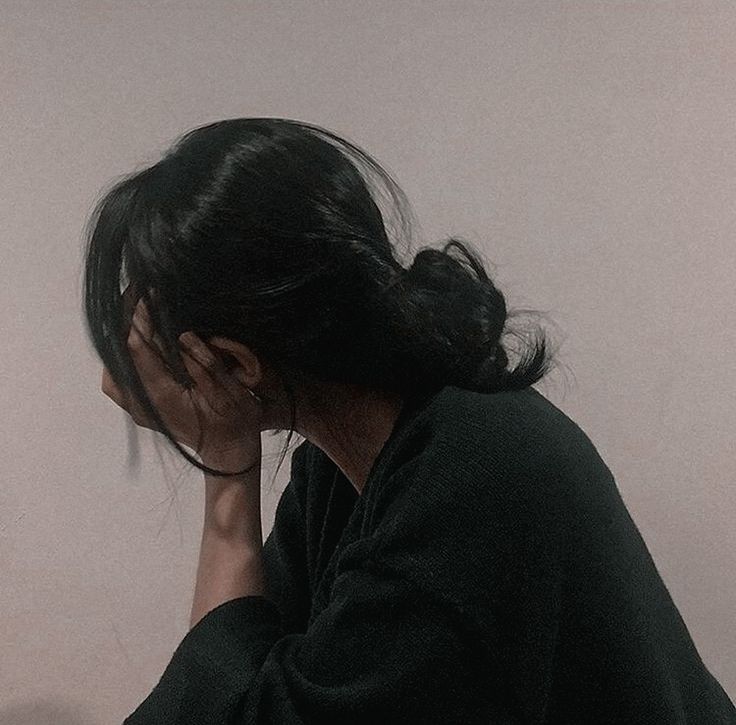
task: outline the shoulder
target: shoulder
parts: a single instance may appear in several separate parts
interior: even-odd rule
[[[594,444],[579,425],[534,388],[530,387],[523,390],[482,393],[447,385],[434,398],[414,423],[415,431],[407,430],[408,449],[433,460],[434,464],[446,469],[465,468],[494,470],[507,473],[543,471],[548,475],[556,470],[574,468],[599,467],[603,463]],[[412,435],[421,437],[422,445],[411,444]],[[396,450],[397,458],[402,459],[402,450]]]
[[[485,528],[490,516],[503,516],[518,523],[539,524],[555,519],[558,525],[571,515],[578,490],[584,485],[590,489],[611,484],[610,472],[587,435],[573,420],[533,388],[487,394],[446,385],[409,423],[396,442],[370,495],[374,522],[391,515],[409,516],[418,511],[418,521],[445,517],[451,512],[470,527],[473,521]]]
[[[424,589],[442,593],[450,598],[470,594],[480,581],[495,581],[511,590],[534,570],[542,576],[556,576],[562,565],[576,513],[573,502],[578,481],[594,477],[591,472],[598,465],[593,445],[573,421],[533,389],[487,394],[446,386],[407,421],[364,501],[366,519],[362,531],[367,541],[356,545],[356,556],[369,552],[371,559],[419,584]]]

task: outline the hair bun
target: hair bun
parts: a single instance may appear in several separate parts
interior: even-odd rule
[[[530,370],[530,363],[525,359],[513,374],[507,370],[509,359],[501,340],[507,320],[507,308],[504,296],[488,276],[479,258],[461,242],[451,238],[442,249],[424,248],[417,253],[410,267],[403,272],[404,287],[406,291],[403,329],[405,341],[416,370],[429,370],[428,375],[440,381],[471,389],[486,390],[528,387],[534,380],[524,372]],[[464,257],[459,259],[450,252],[458,248]],[[536,349],[534,360],[539,353]]]

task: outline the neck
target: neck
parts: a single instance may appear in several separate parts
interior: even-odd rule
[[[309,395],[312,401],[308,411],[298,412],[295,430],[324,451],[350,481],[360,496],[374,462],[391,434],[405,401],[400,396],[371,391],[354,386],[331,384],[322,384],[315,395]]]

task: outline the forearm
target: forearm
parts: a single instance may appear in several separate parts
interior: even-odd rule
[[[219,605],[236,598],[254,595],[264,596],[265,588],[261,548],[249,547],[204,532],[202,540],[190,621],[190,630],[204,616]]]
[[[262,537],[260,499],[260,465],[244,476],[228,479],[212,477],[205,473],[205,514],[190,623],[190,629],[207,613],[221,604],[239,597],[265,594],[265,587],[262,557]],[[255,458],[253,453],[243,465],[206,462],[212,468],[220,467],[226,470],[236,470],[244,467]]]

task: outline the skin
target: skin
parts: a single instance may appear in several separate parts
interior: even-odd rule
[[[128,344],[147,391],[159,395],[156,406],[178,441],[196,450],[203,460],[227,459],[228,451],[257,450],[261,430],[288,429],[290,420],[289,402],[277,377],[246,345],[226,338],[213,337],[206,344],[190,331],[179,339],[187,345],[182,356],[188,371],[198,384],[194,391],[184,391],[170,376],[157,355],[152,354],[150,328],[144,304],[137,304]],[[375,460],[392,431],[403,404],[402,398],[351,385],[317,382],[296,391],[296,431],[323,450],[340,469],[360,495]],[[113,382],[107,370],[103,368],[101,390],[129,413],[139,426],[155,429],[154,425]],[[192,407],[190,394],[199,394],[199,409],[208,413],[201,428]],[[223,359],[226,353],[238,364],[226,372]],[[258,402],[247,392],[246,387],[260,396],[263,402]],[[124,295],[132,307],[132,293],[129,288]],[[206,435],[204,440],[198,439],[203,430]]]
[[[360,495],[375,460],[392,431],[403,404],[403,398],[387,395],[356,386],[341,384],[315,383],[308,389],[296,390],[296,413],[295,430],[326,453],[340,469]],[[216,337],[211,343],[218,348],[228,352],[238,361],[241,378],[247,386],[259,395],[263,392],[273,403],[263,403],[262,430],[288,429],[290,414],[287,397],[279,392],[278,383],[270,382],[275,379],[264,374],[264,369],[253,352],[244,344]]]
[[[260,504],[261,456],[261,430],[286,427],[289,413],[273,377],[249,347],[225,338],[213,338],[206,343],[189,331],[179,337],[182,359],[192,384],[186,387],[174,380],[161,354],[145,305],[128,294],[127,303],[134,308],[127,343],[133,363],[146,393],[175,440],[196,450],[206,466],[232,472],[250,470],[225,479],[205,474],[205,508],[201,546],[190,622],[192,627],[222,603],[245,596],[266,596],[266,586]],[[361,495],[369,470],[389,435],[400,410],[400,403],[348,385],[311,386],[307,395],[297,395],[298,431],[328,453]],[[157,431],[156,422],[150,420],[128,393],[117,388],[107,370],[103,368],[102,391],[131,415],[137,424]],[[226,366],[224,358],[226,354],[235,365]],[[255,398],[249,391],[255,390],[259,397]],[[304,406],[305,398],[314,404]]]

